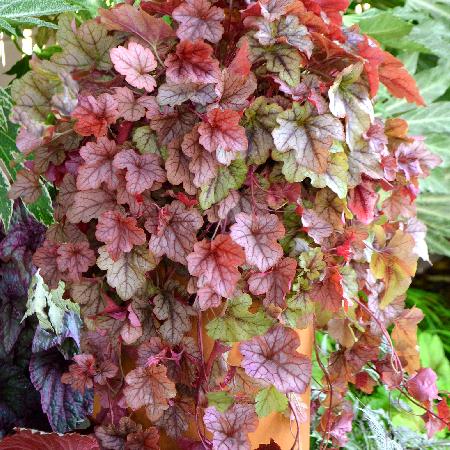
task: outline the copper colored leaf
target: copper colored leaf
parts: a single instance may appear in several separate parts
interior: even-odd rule
[[[213,440],[212,442],[214,450],[232,450],[236,449],[243,450],[250,450],[251,448],[248,433],[255,431],[257,427],[258,421],[253,405],[243,404],[236,404],[223,413],[219,412],[215,407],[211,407],[207,408],[203,419],[206,427],[209,431],[213,433]]]
[[[58,249],[59,245],[52,242],[46,240],[41,247],[37,249],[33,256],[33,263],[40,269],[40,273],[42,277],[45,281],[49,288],[56,288],[61,277],[61,274],[58,270],[57,263]]]
[[[97,440],[91,436],[76,434],[67,434],[63,435],[55,433],[46,433],[22,428],[17,430],[15,434],[10,436],[6,436],[0,443],[0,449],[3,450],[74,450],[99,450],[99,446]]]
[[[127,374],[125,378],[126,386],[123,392],[128,405],[131,409],[136,410],[145,407],[158,408],[162,412],[169,407],[168,402],[171,398],[175,397],[176,393],[175,385],[166,375],[167,370],[165,366],[159,365],[144,367],[138,367]]]
[[[59,246],[57,252],[58,255],[56,260],[58,268],[61,272],[67,271],[70,279],[73,281],[79,281],[82,273],[86,272],[89,268],[95,264],[96,260],[94,251],[89,246],[89,242],[83,241],[85,242],[73,243],[64,243]]]
[[[282,258],[277,264],[268,271],[261,273],[256,273],[251,275],[248,280],[249,289],[252,294],[259,295],[265,294],[264,306],[275,305],[282,308],[286,305],[285,296],[289,291],[296,272],[297,263],[295,259],[291,258]]]
[[[240,277],[238,266],[244,263],[244,252],[239,246],[235,244],[229,236],[220,234],[212,242],[206,239],[196,243],[193,252],[187,256],[188,266],[189,272],[193,275],[199,277],[199,286],[208,285],[218,294],[225,297],[229,297],[233,294],[236,284]]]
[[[79,134],[83,136],[88,136],[93,135],[97,137],[103,136],[107,134],[108,126],[116,121],[118,117],[117,104],[113,97],[109,94],[105,93],[96,98],[92,95],[86,96],[80,96],[79,98],[77,107],[72,111],[72,117],[78,120],[77,121],[74,126],[74,130]]]
[[[224,70],[216,87],[216,91],[219,97],[218,106],[223,109],[235,110],[239,111],[245,109],[249,104],[248,99],[256,89],[257,83],[256,79],[253,73],[243,75],[228,68]]]
[[[154,183],[159,182],[164,182],[166,179],[166,175],[164,170],[161,166],[161,158],[155,154],[149,153],[141,155],[130,149],[126,149],[119,152],[114,158],[113,166],[118,169],[126,169],[126,188],[129,193],[134,194],[139,194],[148,189],[151,189]]]
[[[149,73],[155,69],[156,69],[157,63],[152,51],[135,42],[130,42],[127,48],[121,46],[111,49],[110,54],[114,67],[120,74],[124,75],[126,80],[130,85],[139,89],[143,89],[148,92],[152,92],[156,86],[156,81]]]
[[[114,97],[117,103],[119,115],[128,121],[136,121],[145,116],[146,110],[153,110],[158,108],[155,98],[151,96],[144,95],[136,99],[134,96],[133,91],[126,87],[116,87]]]
[[[242,366],[245,370],[247,374],[255,378],[260,379],[272,384],[280,391],[286,393],[292,392],[303,393],[309,384],[311,375],[311,361],[305,356],[298,353],[296,349],[300,346],[300,341],[296,332],[281,325],[277,325],[270,329],[265,335],[255,337],[247,342],[241,343],[240,350],[244,358],[242,362]]]
[[[145,227],[152,235],[149,242],[149,249],[157,256],[162,256],[165,254],[174,261],[185,264],[187,255],[192,252],[194,245],[197,241],[196,236],[197,232],[203,224],[203,220],[198,211],[192,208],[187,208],[184,204],[176,200],[170,204],[157,211],[159,212],[145,221]]]
[[[327,270],[323,280],[315,283],[310,293],[311,298],[318,303],[325,309],[332,312],[336,312],[341,308],[344,297],[344,293],[342,283],[342,276],[339,272],[336,267],[329,267]]]
[[[107,271],[106,277],[109,285],[116,289],[118,296],[124,300],[128,300],[140,289],[144,286],[146,279],[145,274],[156,267],[157,261],[154,256],[150,253],[146,247],[136,247],[129,253],[125,253],[116,261],[112,260],[105,246],[99,248],[99,256],[97,260],[97,264],[100,269]]]
[[[339,140],[344,140],[344,132],[341,122],[330,114],[315,115],[311,106],[307,103],[301,107],[298,103],[294,103],[292,108],[285,111],[278,115],[277,120],[279,127],[274,129],[272,133],[277,151],[284,153],[292,150],[296,162],[316,173],[324,173],[327,167],[329,150],[334,139]]]
[[[81,311],[84,316],[92,316],[97,314],[103,310],[105,306],[105,301],[102,295],[102,287],[100,279],[90,278],[83,278],[80,280],[71,284],[70,293],[72,300],[80,305]]]
[[[117,261],[122,254],[130,252],[134,245],[141,245],[146,243],[146,237],[144,231],[138,227],[135,217],[127,217],[116,211],[107,211],[100,216],[96,229],[96,238],[100,241],[107,243],[106,248],[114,261]]]
[[[222,9],[212,5],[206,0],[185,0],[180,6],[173,10],[172,16],[179,24],[177,35],[180,39],[187,39],[191,40],[200,39],[205,39],[213,43],[217,43],[221,39],[224,29],[221,23],[225,16]]]
[[[8,193],[8,198],[13,199],[22,198],[25,203],[33,203],[37,201],[40,196],[42,191],[41,186],[39,179],[40,179],[39,175],[27,169],[23,169],[16,174],[16,179],[11,186]]]
[[[417,400],[423,403],[428,401],[432,401],[439,397],[438,393],[438,389],[436,385],[437,377],[436,373],[432,369],[428,368],[421,368],[413,377],[408,380],[407,385],[408,392]]]
[[[166,145],[177,139],[182,137],[192,129],[196,121],[196,116],[192,113],[188,111],[180,109],[172,109],[161,114],[152,116],[150,120],[150,126],[157,134],[160,144]]]
[[[190,161],[177,145],[171,145],[168,149],[168,153],[165,165],[168,181],[173,185],[178,185],[182,184],[186,194],[195,195],[197,191],[193,181],[194,176],[191,172],[189,168]]]
[[[97,141],[88,143],[80,149],[80,155],[85,162],[80,167],[78,171],[77,182],[77,188],[81,190],[96,189],[100,187],[103,182],[110,189],[116,189],[118,181],[116,168],[112,165],[114,157],[119,150],[115,141],[110,140],[106,137],[100,137]]]
[[[252,215],[244,213],[239,213],[236,217],[236,223],[230,227],[230,235],[235,242],[245,249],[246,259],[248,263],[254,265],[261,271],[266,271],[275,265],[281,258],[283,254],[282,248],[277,241],[284,236],[285,230],[283,225],[275,214],[268,214]]]
[[[192,82],[197,83],[214,83],[218,81],[220,74],[218,61],[212,55],[213,51],[212,47],[201,40],[190,41],[186,40],[179,43],[176,48],[174,53],[170,54],[166,59],[164,63],[167,68],[166,72],[168,79],[174,83]]]
[[[148,14],[144,10],[139,10],[131,5],[126,4],[120,4],[113,8],[109,9],[100,9],[99,12],[103,22],[108,29],[113,30],[125,31],[134,34],[150,45],[154,48],[168,39],[174,37],[174,33],[170,26],[162,19]]]

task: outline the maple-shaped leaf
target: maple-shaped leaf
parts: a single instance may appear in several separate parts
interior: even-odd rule
[[[61,272],[67,271],[72,282],[73,281],[79,281],[82,273],[86,272],[89,268],[95,264],[96,260],[95,253],[90,247],[88,242],[84,241],[85,242],[73,243],[64,243],[59,246],[57,252],[58,255],[56,260],[58,268]]]
[[[216,44],[221,39],[224,29],[221,23],[225,16],[224,11],[220,8],[211,5],[209,1],[205,0],[187,0],[173,10],[172,16],[179,24],[177,31],[177,36],[183,40],[189,40],[204,39]]]
[[[255,409],[259,417],[264,417],[268,415],[273,412],[283,412],[287,409],[288,405],[288,399],[286,395],[278,391],[274,386],[270,386],[261,390],[255,397]]]
[[[194,177],[189,168],[189,159],[182,151],[179,147],[179,142],[175,142],[174,145],[170,145],[168,149],[168,153],[165,165],[168,181],[174,186],[182,184],[185,192],[190,195],[194,195],[197,193],[197,189],[193,181]]]
[[[352,190],[349,193],[348,207],[362,223],[367,224],[371,223],[374,219],[376,204],[378,200],[379,196],[373,189],[369,183],[361,183]]]
[[[391,333],[397,355],[405,361],[404,368],[409,374],[411,374],[420,369],[420,364],[419,349],[417,341],[417,330],[419,322],[423,320],[424,316],[421,310],[416,307],[409,309],[405,309],[399,317],[395,320],[393,329]]]
[[[409,102],[413,102],[420,106],[424,106],[425,104],[424,100],[420,94],[414,78],[409,73],[401,61],[388,52],[384,51],[383,54],[383,61],[379,66],[378,71],[380,80],[386,87],[392,95],[398,98],[404,98]]]
[[[113,90],[115,91],[114,96],[118,106],[118,112],[121,117],[128,121],[136,121],[145,116],[146,110],[156,110],[158,106],[154,97],[148,96],[142,96],[136,99],[132,91],[126,87],[117,87]]]
[[[166,111],[161,114],[151,116],[150,121],[150,128],[156,132],[161,145],[166,145],[183,136],[190,131],[191,131],[197,120],[196,116],[191,111],[179,108]]]
[[[217,175],[212,181],[203,185],[199,197],[199,204],[202,209],[208,209],[213,205],[225,199],[232,190],[240,188],[244,183],[247,172],[247,166],[242,159],[235,159],[228,167],[222,166],[219,167]]]
[[[212,55],[213,51],[212,47],[201,40],[190,41],[186,40],[179,43],[176,48],[174,53],[170,54],[163,63],[167,66],[166,75],[169,80],[175,83],[191,82],[198,83],[214,83],[218,81],[220,74],[219,63]]]
[[[85,162],[78,168],[77,185],[78,189],[83,190],[96,189],[100,187],[102,183],[105,183],[109,189],[116,189],[118,181],[116,168],[113,165],[113,159],[119,150],[115,141],[110,140],[106,137],[99,137],[96,142],[89,142],[80,149],[80,155]]]
[[[306,27],[299,23],[299,19],[293,15],[288,15],[275,22],[272,22],[262,19],[257,22],[259,30],[255,33],[255,37],[262,45],[267,46],[273,45],[279,42],[284,42],[296,48],[310,58],[313,48],[313,44]]]
[[[242,295],[232,298],[227,301],[226,308],[222,315],[210,321],[207,325],[208,334],[211,338],[220,340],[229,343],[244,341],[261,334],[265,333],[273,323],[273,320],[266,316],[263,310],[255,313],[249,312],[252,302],[251,298],[247,293]]]
[[[167,368],[162,365],[153,365],[146,367],[139,367],[129,372],[125,378],[126,385],[123,391],[128,406],[133,410],[137,410],[144,407],[159,411],[159,417],[169,407],[168,401],[176,395],[175,384],[166,376]],[[158,417],[154,418],[155,421]]]
[[[346,141],[351,151],[357,148],[363,136],[369,129],[374,120],[374,115],[373,106],[367,88],[360,79],[363,68],[362,64],[358,63],[347,67],[337,76],[333,84],[329,89],[328,94],[330,101],[330,110],[335,117],[345,118],[346,126]]]
[[[148,92],[152,92],[156,86],[156,81],[150,73],[157,67],[157,62],[151,50],[142,46],[138,43],[133,42],[129,42],[128,48],[121,46],[111,49],[110,54],[115,69],[121,74],[125,76],[125,79],[130,85],[139,89],[143,89]]]
[[[184,136],[181,147],[184,154],[190,159],[188,167],[190,171],[194,176],[192,182],[197,188],[210,182],[216,177],[218,170],[218,164],[213,155],[204,148],[199,142],[200,136],[198,132],[198,125],[192,129],[193,130]]]
[[[102,21],[108,29],[113,30],[125,31],[134,34],[147,43],[155,50],[158,46],[174,36],[172,28],[161,18],[152,16],[141,9],[138,9],[131,5],[126,3],[117,5],[113,8],[109,9],[99,9],[99,13]]]
[[[71,284],[70,292],[70,296],[73,301],[79,304],[83,316],[92,316],[96,315],[105,308],[106,305],[105,300],[102,294],[102,285],[101,280],[94,278],[83,278],[78,281]]]
[[[310,295],[313,300],[319,303],[326,310],[336,312],[341,308],[344,295],[342,284],[342,275],[336,267],[329,267],[323,279],[313,285]]]
[[[9,190],[8,194],[8,198],[12,199],[16,199],[20,197],[26,203],[33,203],[37,201],[41,195],[42,191],[39,174],[27,169],[21,169],[16,175],[16,179],[12,184]]]
[[[184,334],[191,329],[191,322],[189,318],[190,309],[187,305],[180,302],[175,298],[174,293],[169,290],[165,290],[160,294],[156,295],[153,300],[154,306],[153,312],[158,319],[163,322],[158,331],[164,340],[173,345],[177,345],[182,341]]]
[[[179,105],[189,100],[202,105],[206,105],[212,103],[216,100],[217,95],[214,89],[214,85],[210,83],[206,84],[186,82],[184,83],[179,83],[167,82],[158,87],[158,94],[156,98],[159,105],[163,106],[167,105],[174,106]]]
[[[436,385],[437,377],[436,373],[430,368],[421,368],[413,377],[408,380],[406,385],[409,393],[417,400],[423,403],[426,402],[432,401],[437,398],[439,398],[438,389]]]
[[[265,294],[264,304],[266,307],[270,305],[275,305],[281,308],[286,307],[285,297],[291,288],[291,284],[295,276],[297,264],[296,260],[292,258],[282,258],[277,264],[268,271],[261,273],[256,273],[251,275],[248,280],[249,289],[252,294],[257,295]]]
[[[199,141],[202,146],[210,152],[216,152],[217,161],[225,165],[229,165],[236,158],[238,153],[245,152],[248,144],[244,128],[239,125],[240,115],[237,111],[214,109],[207,114],[206,122],[202,122],[198,127],[198,131],[200,135]]]
[[[215,90],[219,98],[217,105],[222,109],[235,110],[239,111],[245,109],[248,105],[248,99],[256,89],[257,85],[256,79],[253,73],[246,75],[242,75],[228,68],[229,69],[224,69]]]
[[[245,404],[236,404],[223,413],[219,412],[214,406],[210,407],[205,410],[205,414],[203,420],[206,427],[213,435],[213,440],[212,442],[214,450],[229,450],[233,449],[246,450],[251,449],[248,433],[255,431],[258,424],[258,420],[253,405]]]
[[[127,217],[117,211],[106,211],[99,217],[95,235],[98,240],[107,244],[106,248],[114,261],[118,260],[122,253],[127,253],[131,251],[134,245],[141,245],[146,243],[146,237],[144,231],[137,226],[137,220],[133,217]]]
[[[186,256],[192,252],[194,245],[197,241],[196,234],[203,224],[203,220],[199,212],[193,208],[187,208],[181,201],[175,200],[170,204],[160,209],[145,222],[145,227],[151,234],[149,245],[150,250],[155,255],[160,257],[166,254],[169,259],[186,265]]]
[[[104,447],[110,449],[123,449],[125,444],[126,439],[129,434],[137,432],[142,428],[140,424],[136,424],[133,420],[128,417],[123,417],[118,421],[118,425],[113,423],[101,425],[95,429],[95,435],[102,445]]]
[[[308,235],[312,237],[314,241],[318,244],[322,244],[325,239],[330,236],[333,232],[333,226],[327,221],[321,217],[312,209],[305,209],[302,214],[302,221],[303,225],[307,228]]]
[[[277,240],[283,237],[285,233],[285,229],[283,225],[275,214],[261,214],[257,215],[240,213],[235,217],[236,223],[231,226],[230,230],[230,234],[233,240],[245,249],[246,259],[248,263],[254,265],[261,271],[265,271],[271,268],[280,260],[283,255],[283,250]]]
[[[274,148],[274,144],[272,136],[272,131],[278,124],[276,120],[277,116],[283,111],[282,107],[275,103],[269,103],[269,100],[264,97],[257,97],[254,101],[244,112],[243,118],[248,142],[248,146],[246,158],[249,164],[263,164],[269,156],[270,150]]]
[[[90,354],[78,354],[73,357],[74,363],[69,368],[69,372],[64,373],[61,378],[61,381],[65,384],[70,384],[72,388],[84,394],[86,388],[93,388],[93,378],[96,372],[95,365],[96,362],[94,356]]]
[[[139,194],[147,189],[151,189],[154,183],[158,182],[163,183],[166,179],[166,174],[163,168],[160,166],[161,162],[159,155],[148,153],[142,155],[137,153],[131,149],[126,149],[119,152],[114,158],[113,166],[117,169],[126,169],[126,188],[129,193],[134,194]]]
[[[103,212],[122,208],[117,203],[115,195],[104,189],[92,189],[84,191],[79,191],[75,193],[73,202],[69,207],[67,213],[67,218],[71,223],[88,222],[93,219],[99,217]]]
[[[255,337],[249,341],[240,344],[240,351],[243,356],[242,366],[245,370],[247,374],[255,378],[263,380],[275,386],[280,392],[287,393],[291,392],[300,393],[304,392],[309,384],[311,375],[311,361],[305,356],[297,352],[300,342],[298,335],[293,329],[287,328],[281,325],[278,325],[271,328],[265,335]]]
[[[106,135],[108,126],[116,121],[118,117],[117,104],[113,96],[107,93],[99,95],[97,98],[91,95],[79,97],[77,106],[72,113],[72,117],[77,119],[73,129],[79,134],[83,136],[88,136],[93,135],[96,137],[100,137]]]
[[[205,239],[195,244],[193,252],[187,256],[188,267],[190,274],[199,277],[199,286],[208,285],[212,287],[216,293],[224,297],[229,297],[233,294],[236,284],[240,278],[240,273],[237,267],[245,262],[244,253],[240,246],[234,243],[229,235],[219,234],[216,238],[211,241]]]
[[[48,433],[21,428],[16,430],[15,434],[5,437],[0,444],[1,450],[61,450],[99,450],[99,446],[95,437],[73,433],[64,434]]]
[[[373,274],[377,279],[382,279],[385,284],[385,289],[381,298],[381,309],[388,305],[398,296],[404,293],[409,286],[412,277],[415,273],[417,265],[417,256],[413,251],[415,245],[414,238],[408,234],[398,230],[390,240],[381,250],[373,252],[370,263],[370,267]]]
[[[58,269],[56,260],[58,255],[58,251],[59,245],[47,240],[45,240],[42,245],[37,249],[32,258],[33,264],[39,268],[41,276],[45,281],[49,288],[56,288],[61,278],[61,274]]]
[[[160,437],[158,429],[155,427],[149,427],[147,429],[133,433],[130,433],[127,438],[126,448],[130,450],[160,450],[159,441]]]
[[[269,21],[273,21],[279,18],[284,15],[292,4],[294,0],[262,0],[258,3],[260,3],[261,10],[261,14]]]
[[[285,111],[278,115],[277,120],[279,127],[275,128],[272,133],[277,151],[283,153],[291,151],[297,163],[316,173],[324,173],[327,168],[329,151],[334,139],[339,140],[344,140],[344,132],[341,122],[330,114],[314,115],[312,106],[307,103],[301,107],[298,103],[294,103],[292,108]]]
[[[116,261],[111,259],[106,246],[98,248],[99,256],[97,260],[97,264],[100,269],[107,271],[106,277],[109,285],[116,289],[117,293],[122,300],[129,300],[138,290],[142,288],[146,280],[145,273],[154,269],[158,262],[154,256],[149,251],[146,247],[134,247],[130,253],[125,253]]]

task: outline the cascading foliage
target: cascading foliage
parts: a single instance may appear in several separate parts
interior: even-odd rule
[[[426,409],[424,419],[430,435],[446,426],[447,403],[439,397],[433,370],[420,367],[415,330],[423,315],[418,308],[405,309],[404,296],[420,258],[428,260],[424,225],[414,217],[418,181],[440,162],[417,136],[408,136],[407,123],[399,118],[384,122],[374,117],[373,101],[381,81],[394,96],[424,105],[414,81],[397,58],[382,50],[374,40],[341,23],[347,0],[278,0],[242,1],[173,0],[166,2],[142,1],[139,9],[126,3],[100,12],[100,18],[79,24],[71,14],[61,15],[56,39],[62,50],[47,60],[32,59],[32,70],[13,83],[13,121],[21,125],[16,146],[29,160],[11,187],[10,196],[32,204],[39,197],[42,181],[54,185],[54,223],[32,259],[49,289],[64,289],[63,297],[79,304],[83,320],[81,351],[60,380],[83,398],[94,389],[98,406],[94,421],[97,440],[103,449],[159,449],[160,434],[167,434],[180,449],[250,450],[248,434],[256,429],[259,418],[277,411],[299,424],[305,417],[301,398],[311,382],[311,355],[300,354],[297,330],[312,326],[328,334],[337,344],[328,361],[316,354],[324,374],[321,389],[313,401],[324,446],[344,447],[354,413],[345,397],[350,385],[369,394],[378,383],[403,391]],[[57,405],[82,421],[93,405],[76,410],[67,402]],[[138,424],[134,411],[144,410],[151,426]],[[197,424],[197,437],[185,437],[189,421]],[[59,430],[48,405],[50,425]],[[98,445],[85,437],[86,450]]]

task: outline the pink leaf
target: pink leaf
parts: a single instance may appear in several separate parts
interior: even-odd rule
[[[214,83],[218,81],[220,75],[219,66],[219,62],[212,56],[213,50],[211,46],[200,40],[194,41],[181,41],[177,46],[175,52],[167,57],[164,63],[167,68],[166,75],[172,82],[177,83],[189,82],[198,83]]]
[[[86,272],[89,268],[95,264],[96,260],[94,251],[89,246],[89,242],[83,241],[85,242],[71,243],[64,243],[60,245],[57,251],[58,256],[56,261],[59,271],[63,272],[68,271],[71,281],[79,281],[82,273]]]
[[[106,135],[108,126],[116,121],[118,117],[117,104],[113,96],[109,94],[105,93],[96,98],[90,95],[88,96],[80,96],[78,102],[77,106],[72,113],[73,118],[78,119],[74,126],[74,130],[79,134],[83,136],[88,136],[93,135],[97,137]]]
[[[21,197],[25,203],[33,203],[37,201],[41,194],[41,186],[39,181],[40,177],[39,174],[27,169],[22,169],[17,173],[16,178],[11,187],[8,193],[8,197],[11,199],[16,199]]]
[[[127,217],[116,211],[106,211],[100,217],[97,226],[95,235],[98,240],[106,243],[108,252],[113,260],[117,261],[123,252],[127,253],[131,251],[134,245],[143,245],[146,241],[146,237],[144,231],[138,227],[135,217]]]
[[[157,62],[151,50],[135,42],[129,42],[128,48],[121,46],[110,50],[111,61],[113,62],[115,68],[120,74],[124,75],[127,82],[131,85],[139,89],[144,89],[148,92],[152,92],[156,86],[156,81],[149,73],[157,67]]]
[[[431,401],[438,398],[438,390],[436,384],[437,377],[435,373],[432,369],[428,368],[421,368],[407,383],[407,388],[409,393],[418,401],[423,402]]]
[[[199,212],[192,208],[188,208],[177,199],[170,204],[160,209],[158,213],[148,219],[145,223],[145,228],[152,234],[149,244],[150,251],[157,256],[163,256],[165,253],[169,259],[186,265],[186,256],[193,250],[194,244],[197,241],[196,236],[197,232],[203,224],[203,220]]]
[[[367,224],[372,223],[375,213],[376,204],[379,196],[372,188],[371,183],[362,183],[349,192],[349,196],[348,207],[362,223]]]
[[[224,30],[221,22],[224,18],[224,11],[220,8],[213,6],[206,0],[187,0],[174,10],[172,16],[179,24],[177,35],[180,39],[188,39],[192,40],[199,39],[205,39],[213,43],[219,42]]]
[[[213,450],[251,450],[250,442],[247,434],[256,430],[258,421],[253,405],[245,404],[235,404],[224,413],[220,413],[215,407],[210,407],[205,410],[205,414],[203,419],[207,429],[213,433]]]
[[[158,106],[154,97],[148,96],[142,96],[136,99],[134,96],[133,91],[126,87],[116,87],[114,97],[118,105],[118,112],[121,117],[128,121],[136,121],[142,118],[146,114],[146,110],[156,111],[158,110]]]
[[[141,155],[130,149],[125,149],[118,153],[114,159],[113,166],[118,169],[126,169],[126,188],[129,193],[134,194],[139,194],[147,189],[151,189],[155,182],[164,182],[166,179],[166,175],[164,169],[160,166],[161,158],[157,154],[148,153]]]
[[[230,235],[235,242],[245,249],[246,259],[248,263],[254,265],[261,271],[265,271],[271,268],[280,260],[283,255],[283,250],[277,240],[283,237],[285,233],[284,227],[275,214],[267,214],[253,215],[244,213],[240,213],[235,217],[236,223],[230,227]]]
[[[194,245],[194,251],[187,256],[188,267],[190,274],[199,277],[199,286],[210,285],[213,290],[218,294],[224,297],[230,297],[233,293],[237,282],[240,278],[240,273],[237,267],[245,262],[244,253],[240,247],[234,243],[228,235],[220,234],[212,241],[205,240],[198,242]]]
[[[80,167],[78,171],[77,184],[77,188],[81,190],[96,189],[100,187],[103,182],[111,189],[116,189],[118,182],[117,175],[117,171],[113,164],[113,160],[118,150],[116,142],[105,137],[101,137],[95,142],[89,142],[80,149],[80,155],[85,162]]]
[[[237,111],[215,109],[207,113],[207,121],[200,124],[198,131],[200,135],[199,142],[204,148],[211,152],[216,152],[217,160],[223,164],[228,165],[235,159],[238,153],[243,152],[247,150],[248,143],[244,128],[239,125],[240,115]]]
[[[271,269],[267,272],[252,274],[248,280],[249,289],[252,294],[259,295],[266,294],[264,301],[266,307],[272,304],[282,308],[286,307],[285,297],[287,292],[289,291],[296,272],[297,263],[295,259],[286,257],[288,258],[283,258]]]
[[[240,351],[243,356],[242,366],[245,370],[247,374],[255,378],[263,380],[273,385],[280,391],[286,393],[292,392],[299,393],[303,393],[309,384],[311,375],[311,362],[309,358],[297,352],[300,342],[298,335],[293,329],[287,328],[281,325],[276,325],[269,330],[264,336],[256,336],[249,341],[245,342],[240,345]]]

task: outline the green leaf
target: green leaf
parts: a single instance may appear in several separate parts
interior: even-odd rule
[[[239,189],[242,185],[244,183],[247,172],[247,167],[244,161],[236,158],[229,166],[221,166],[215,179],[210,183],[201,187],[201,191],[199,197],[199,203],[201,208],[205,210],[217,203],[226,198],[231,189]]]
[[[422,22],[415,26],[411,32],[409,38],[427,48],[429,52],[442,58],[445,60],[448,58],[448,51],[450,43],[450,34],[448,25],[442,21],[433,19],[429,19]]]
[[[52,201],[50,195],[46,186],[42,184],[42,194],[36,202],[27,205],[28,211],[39,221],[46,225],[50,225],[54,222],[53,215],[53,210]]]
[[[161,151],[158,146],[156,133],[147,125],[136,128],[132,133],[132,140],[138,150],[143,154],[148,153],[153,153],[162,155]]]
[[[0,165],[0,220],[3,225],[3,229],[7,232],[9,225],[13,210],[13,202],[8,197],[8,192],[10,185],[7,175],[4,172]]]
[[[255,336],[264,334],[274,322],[273,320],[265,315],[264,311],[258,311],[254,313],[249,311],[252,301],[251,297],[246,293],[228,300],[226,309],[221,317],[217,317],[207,324],[207,328],[208,334],[211,338],[220,340],[229,343],[242,341],[250,339]]]
[[[443,133],[450,133],[450,102],[437,102],[423,108],[417,108],[406,113],[403,117],[409,123],[409,130],[411,134]]]
[[[11,97],[9,93],[6,89],[0,87],[0,129],[6,132],[8,129],[8,114],[12,107],[12,101]]]
[[[208,392],[207,395],[208,402],[208,406],[213,406],[222,413],[226,412],[230,406],[234,403],[234,399],[228,392],[222,391],[216,391],[214,392]]]
[[[57,29],[56,25],[50,22],[38,19],[38,17],[59,14],[68,11],[74,11],[81,8],[79,6],[75,6],[64,0],[4,0],[0,6],[0,27],[9,33],[18,36],[13,26],[22,25],[31,25],[47,27]]]
[[[426,12],[433,17],[437,19],[442,19],[450,22],[450,6],[447,0],[440,1],[438,0],[406,0],[406,6],[421,12]]]
[[[286,395],[277,390],[274,386],[271,386],[261,390],[256,396],[255,410],[259,417],[264,417],[268,415],[273,412],[283,412],[287,409],[288,405],[288,399]]]
[[[267,69],[272,72],[277,73],[280,79],[290,86],[296,86],[300,81],[300,76],[301,58],[297,49],[292,47],[281,45],[275,45],[268,50],[265,55]]]

